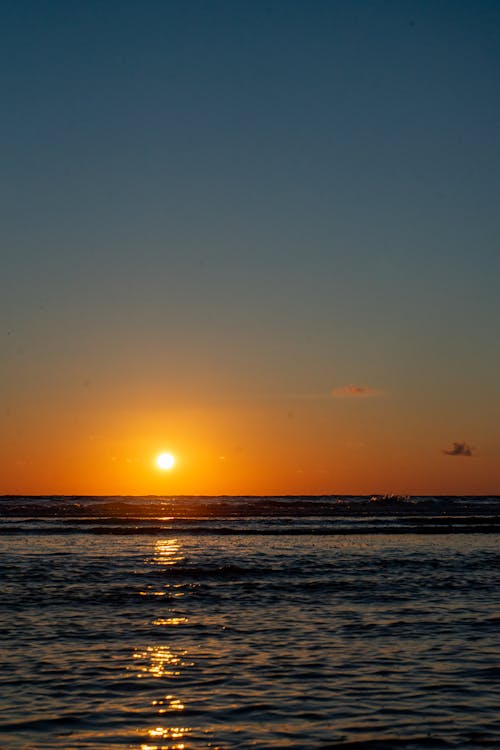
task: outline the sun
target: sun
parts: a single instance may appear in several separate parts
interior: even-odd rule
[[[165,452],[159,455],[156,460],[157,467],[162,470],[168,470],[172,469],[175,464],[175,457],[171,453]]]

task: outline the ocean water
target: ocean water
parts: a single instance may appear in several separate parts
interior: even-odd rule
[[[20,498],[0,498],[0,637],[2,652],[0,679],[0,749],[50,750],[86,748],[150,750],[306,748],[312,750],[334,748],[500,748],[500,498]]]

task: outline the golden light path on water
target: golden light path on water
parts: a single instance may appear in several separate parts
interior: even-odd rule
[[[185,742],[193,728],[182,725],[166,725],[163,720],[169,715],[180,717],[185,708],[183,701],[170,692],[152,701],[151,705],[158,716],[158,723],[146,731],[148,740],[141,745],[141,750],[185,750],[187,746]],[[181,675],[181,671],[195,665],[189,660],[186,649],[176,649],[172,646],[162,643],[155,643],[144,648],[135,650],[132,656],[136,663],[135,674],[138,679],[151,677],[169,682],[169,687],[172,680]],[[177,564],[184,559],[177,539],[163,539],[155,542],[153,554],[146,564],[158,568],[167,568]],[[174,628],[188,623],[188,617],[156,617],[151,623],[158,628]],[[172,593],[164,590],[158,590],[153,586],[148,586],[147,590],[139,592],[144,596],[164,596],[168,593],[175,598],[183,595],[180,591]],[[170,588],[168,583],[163,587]]]
[[[500,601],[495,572],[499,569],[498,532],[478,534],[475,525],[445,533],[393,533],[389,525],[379,534],[289,535],[290,525],[279,535],[260,534],[238,535],[184,533],[184,525],[141,535],[134,518],[124,520],[128,534],[89,535],[86,525],[79,534],[42,533],[38,544],[24,533],[3,535],[2,576],[11,592],[1,603],[10,608],[11,638],[2,670],[2,702],[17,720],[11,730],[2,724],[2,748],[54,748],[101,747],[107,750],[198,750],[210,748],[361,747],[429,747],[492,748],[498,744],[498,709],[500,694],[495,672]],[[444,523],[460,523],[462,515],[444,519]],[[25,684],[34,684],[33,695],[26,695]],[[47,591],[41,599],[40,580]]]

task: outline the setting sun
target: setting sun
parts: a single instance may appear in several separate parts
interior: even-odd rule
[[[175,464],[175,457],[170,453],[164,452],[157,457],[156,462],[157,466],[162,470],[168,470],[172,469]]]

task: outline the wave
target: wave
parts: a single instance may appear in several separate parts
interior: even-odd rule
[[[325,526],[303,527],[290,524],[279,527],[275,526],[257,528],[253,526],[222,526],[218,525],[204,526],[167,527],[163,525],[131,526],[119,526],[78,524],[70,525],[40,525],[12,524],[0,526],[0,535],[20,534],[24,535],[46,533],[63,535],[82,534],[117,536],[163,536],[167,534],[201,536],[208,535],[231,536],[318,536],[399,535],[491,534],[500,534],[500,524],[498,520],[493,523],[464,524],[466,523],[435,525],[430,524],[408,525],[373,525],[337,527]]]
[[[317,750],[389,750],[393,749],[408,750],[437,750],[443,748],[469,748],[473,750],[492,750],[500,747],[500,740],[478,732],[471,735],[460,736],[451,740],[446,740],[440,737],[431,735],[419,736],[410,738],[392,737],[334,742],[321,745]]]
[[[382,516],[386,515],[407,516],[447,516],[500,515],[500,496],[423,496],[413,497],[393,495],[375,496],[212,496],[11,496],[0,496],[0,517],[77,518],[167,518],[196,518],[309,517]]]

